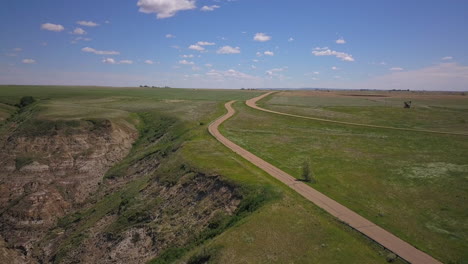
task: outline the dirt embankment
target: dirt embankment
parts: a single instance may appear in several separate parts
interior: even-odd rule
[[[107,120],[100,120],[99,122],[83,121],[78,121],[69,126],[63,126],[63,123],[49,121],[37,122],[23,129],[19,128],[9,135],[5,135],[0,143],[0,242],[6,242],[7,247],[17,249],[23,254],[28,255],[36,241],[42,237],[48,229],[54,226],[59,218],[83,206],[86,201],[98,188],[106,171],[115,163],[123,159],[128,153],[137,135],[135,131],[128,128],[117,127]]]
[[[242,199],[241,194],[235,186],[226,182],[219,175],[207,175],[190,167],[175,157],[182,141],[177,139],[176,132],[170,130],[177,126],[163,118],[140,132],[139,140],[135,130],[116,125],[106,120],[81,121],[75,122],[53,121],[19,124],[15,130],[2,138],[0,154],[0,263],[144,263],[163,254],[167,249],[182,248],[203,236],[218,232],[219,225],[236,213]]]

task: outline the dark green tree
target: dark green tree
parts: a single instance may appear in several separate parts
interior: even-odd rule
[[[36,100],[31,96],[25,96],[20,99],[20,102],[18,106],[21,108],[25,107],[35,102]]]

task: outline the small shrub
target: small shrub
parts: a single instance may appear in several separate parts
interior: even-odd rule
[[[20,99],[20,103],[17,106],[21,108],[23,108],[35,102],[36,100],[31,96],[25,96]]]
[[[394,262],[397,258],[397,256],[393,253],[389,253],[386,257],[386,261],[390,263]]]
[[[34,161],[33,160],[31,157],[17,157],[15,160],[15,166],[17,170],[20,170],[21,168],[30,164]]]

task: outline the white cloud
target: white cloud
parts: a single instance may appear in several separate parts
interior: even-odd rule
[[[259,61],[260,60],[256,59],[251,60],[256,63],[259,62]]]
[[[271,36],[269,36],[264,33],[256,33],[253,39],[255,40],[253,41],[264,42],[271,40]]]
[[[45,30],[57,32],[63,31],[65,29],[62,25],[58,24],[47,23],[43,24],[41,26],[42,31],[43,30]]]
[[[190,44],[189,49],[199,51],[204,51],[205,49],[205,48],[199,45],[195,44],[196,45],[191,45]]]
[[[17,52],[21,52],[22,50],[22,48],[14,48],[13,51]]]
[[[225,46],[217,50],[217,53],[220,54],[236,54],[241,53],[240,48],[238,47]]]
[[[340,38],[336,40],[336,43],[339,44],[344,44],[347,42],[342,38]]]
[[[144,63],[147,64],[151,65],[155,63],[151,60],[145,60]]]
[[[23,58],[22,63],[27,64],[34,64],[37,62],[33,59],[24,59]]]
[[[106,58],[102,60],[103,63],[110,64],[116,64],[116,61],[112,58]]]
[[[270,51],[266,51],[262,54],[269,56],[274,56],[274,52]]]
[[[166,34],[165,37],[168,38],[176,38],[176,36],[171,34]]]
[[[315,71],[317,72],[313,72],[313,74],[318,75],[321,73],[319,72]]]
[[[270,76],[272,76],[277,72],[281,72],[285,70],[286,69],[288,68],[276,68],[266,71],[266,74]]]
[[[210,68],[214,66],[211,64],[205,64],[205,67]]]
[[[99,26],[100,25],[96,23],[91,21],[77,21],[76,23],[82,26],[93,27]]]
[[[86,34],[86,31],[81,28],[77,28],[71,33],[77,35],[82,35]]]
[[[180,59],[179,64],[186,65],[194,65],[194,62],[189,61],[185,60],[181,60]]]
[[[351,62],[355,61],[352,55],[342,52],[333,51],[326,47],[322,48],[315,48],[312,52],[313,55],[318,56],[334,56],[342,60],[343,61],[347,61]]]
[[[403,71],[404,69],[400,67],[393,67],[388,70],[395,71]]]
[[[212,42],[199,41],[198,43],[197,41],[197,45],[204,46],[211,46],[216,44]]]
[[[258,68],[254,65],[251,65],[252,70],[253,69],[257,69]]]
[[[179,11],[196,9],[195,0],[138,0],[137,5],[139,7],[139,11],[143,13],[156,13],[158,19],[162,19],[171,17],[175,15]]]
[[[338,70],[339,68],[335,66],[331,67],[332,70]]]
[[[104,51],[96,50],[92,48],[88,47],[86,47],[81,50],[84,52],[97,54],[95,55],[119,55],[120,53],[121,52],[113,51]]]
[[[208,11],[213,11],[218,8],[220,8],[220,6],[216,5],[213,5],[209,6],[204,6],[199,10],[207,12]]]
[[[294,38],[290,37],[288,40],[288,42],[293,42],[294,40]]]
[[[234,70],[235,69],[230,69],[226,71],[212,70],[210,70],[210,71],[206,73],[206,75],[213,78],[232,79],[240,79],[249,80],[256,79],[258,78],[253,76]]]
[[[133,61],[129,60],[125,60],[117,61],[115,59],[111,58],[106,58],[102,60],[103,63],[108,64],[133,64]]]
[[[191,54],[187,55],[183,54],[185,55],[181,55],[180,57],[185,58],[192,58],[195,56]]]
[[[454,58],[451,56],[445,56],[447,57],[443,57],[442,60],[451,60]]]

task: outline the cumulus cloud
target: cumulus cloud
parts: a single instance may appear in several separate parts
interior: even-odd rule
[[[194,62],[185,60],[181,60],[180,59],[179,64],[186,65],[194,65]]]
[[[271,36],[269,36],[264,33],[256,33],[253,39],[255,40],[253,41],[264,42],[271,40]]]
[[[340,38],[336,40],[336,43],[339,44],[344,44],[347,42],[342,38]]]
[[[445,56],[447,57],[443,57],[442,60],[451,60],[454,58],[451,56]]]
[[[13,51],[17,52],[21,52],[22,50],[22,48],[14,48]]]
[[[403,71],[404,69],[400,67],[393,67],[388,70],[395,71]]]
[[[288,42],[293,42],[294,40],[294,38],[290,37],[288,40]]]
[[[199,41],[198,43],[197,41],[197,45],[204,46],[211,46],[216,44],[212,42]]]
[[[102,60],[103,63],[108,64],[133,64],[133,61],[129,60],[125,60],[117,61],[115,59],[111,58],[106,58]]]
[[[91,21],[77,21],[76,23],[82,26],[93,27],[99,26],[100,25],[96,23]]]
[[[59,32],[63,31],[65,29],[62,25],[58,24],[46,23],[44,24],[42,24],[41,27],[42,30],[46,30],[50,31]]]
[[[144,63],[147,64],[151,65],[155,63],[151,60],[145,60]]]
[[[331,69],[334,70],[338,70],[339,68],[335,66],[332,66]]]
[[[241,53],[240,48],[238,47],[224,46],[217,50],[217,53],[220,54],[236,54]]]
[[[34,64],[37,62],[33,59],[24,59],[23,58],[22,63],[27,64]]]
[[[351,62],[355,61],[352,55],[342,52],[335,51],[330,49],[326,47],[322,48],[315,48],[312,52],[313,55],[318,56],[334,56],[342,60],[343,61],[347,61]]]
[[[174,38],[177,36],[170,34],[166,34],[165,37],[168,38]]]
[[[86,34],[86,31],[81,28],[77,28],[71,33],[77,35],[82,35]]]
[[[180,57],[185,58],[192,58],[195,56],[191,54],[188,55],[184,54],[185,55],[180,55]]]
[[[265,51],[263,54],[267,56],[274,56],[274,52],[270,51]]]
[[[197,44],[193,44],[195,45],[191,45],[190,44],[189,49],[199,51],[204,51],[205,49],[205,48]]]
[[[214,11],[216,9],[221,7],[217,5],[212,5],[210,6],[204,6],[199,10],[206,12],[210,11]]]
[[[171,17],[175,15],[179,11],[196,9],[195,0],[138,0],[137,5],[139,7],[139,11],[143,13],[156,13],[158,19],[162,19]]]
[[[214,66],[211,64],[205,64],[205,67],[210,68]]]
[[[86,47],[81,50],[84,52],[97,54],[95,55],[119,55],[120,53],[121,52],[113,51],[107,51],[97,50],[93,48],[87,47]]]

